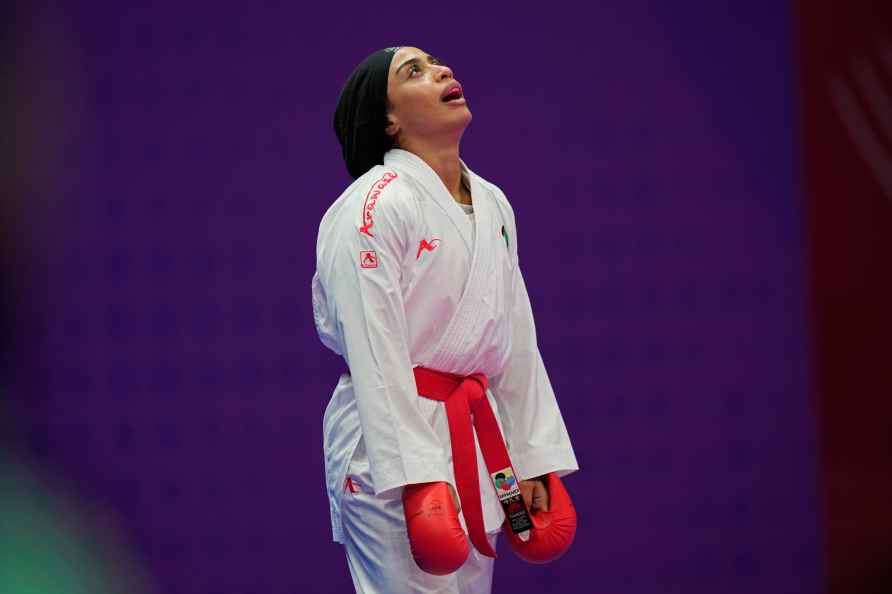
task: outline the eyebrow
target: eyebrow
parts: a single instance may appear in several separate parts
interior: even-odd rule
[[[398,75],[400,70],[405,66],[411,63],[416,63],[421,61],[420,57],[415,57],[405,61],[404,63],[399,66],[395,72],[396,75]],[[432,55],[426,55],[428,62],[432,62],[435,61],[439,62],[439,60]]]

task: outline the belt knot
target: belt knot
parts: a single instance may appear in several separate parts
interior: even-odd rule
[[[470,404],[474,404],[484,397],[485,400],[485,394],[488,387],[488,382],[487,378],[484,374],[474,373],[464,378],[458,388],[463,390],[467,395]]]

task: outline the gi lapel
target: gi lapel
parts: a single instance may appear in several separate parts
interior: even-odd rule
[[[450,193],[434,170],[422,159],[413,153],[399,148],[394,148],[386,152],[383,159],[385,167],[393,165],[408,170],[413,177],[418,181],[422,191],[441,208],[458,230],[469,253],[473,254],[472,239],[466,223],[466,215]],[[472,197],[474,195],[472,187]]]
[[[461,298],[431,358],[431,366],[435,369],[465,374],[479,370],[463,368],[469,362],[468,353],[478,341],[485,328],[491,328],[486,319],[490,314],[493,281],[495,273],[499,245],[493,246],[493,238],[497,235],[491,230],[495,197],[480,183],[476,175],[462,162],[463,167],[467,170],[474,209],[475,237],[469,275]]]
[[[501,253],[503,238],[492,229],[495,206],[495,199],[463,161],[459,160],[469,180],[474,210],[474,242],[466,228],[465,213],[448,191],[436,172],[418,156],[402,149],[390,149],[384,156],[384,165],[400,167],[407,171],[419,181],[423,191],[440,206],[460,232],[471,255],[470,271],[464,290],[454,313],[442,335],[428,365],[437,370],[458,373],[470,373],[477,370],[461,368],[462,361],[467,359],[467,349],[476,341],[488,310],[487,300],[492,298],[491,291],[497,258],[489,255]]]

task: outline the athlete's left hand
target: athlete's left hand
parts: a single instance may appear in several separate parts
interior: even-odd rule
[[[535,479],[519,481],[519,488],[524,501],[530,512],[539,510],[544,511],[549,511],[549,494],[543,481],[538,478]]]

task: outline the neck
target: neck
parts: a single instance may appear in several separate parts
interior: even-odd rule
[[[444,145],[427,143],[422,140],[415,139],[399,147],[416,155],[426,162],[438,175],[447,189],[456,201],[466,204],[471,204],[470,194],[465,190],[461,182],[461,165],[459,161],[459,146],[457,142]]]

